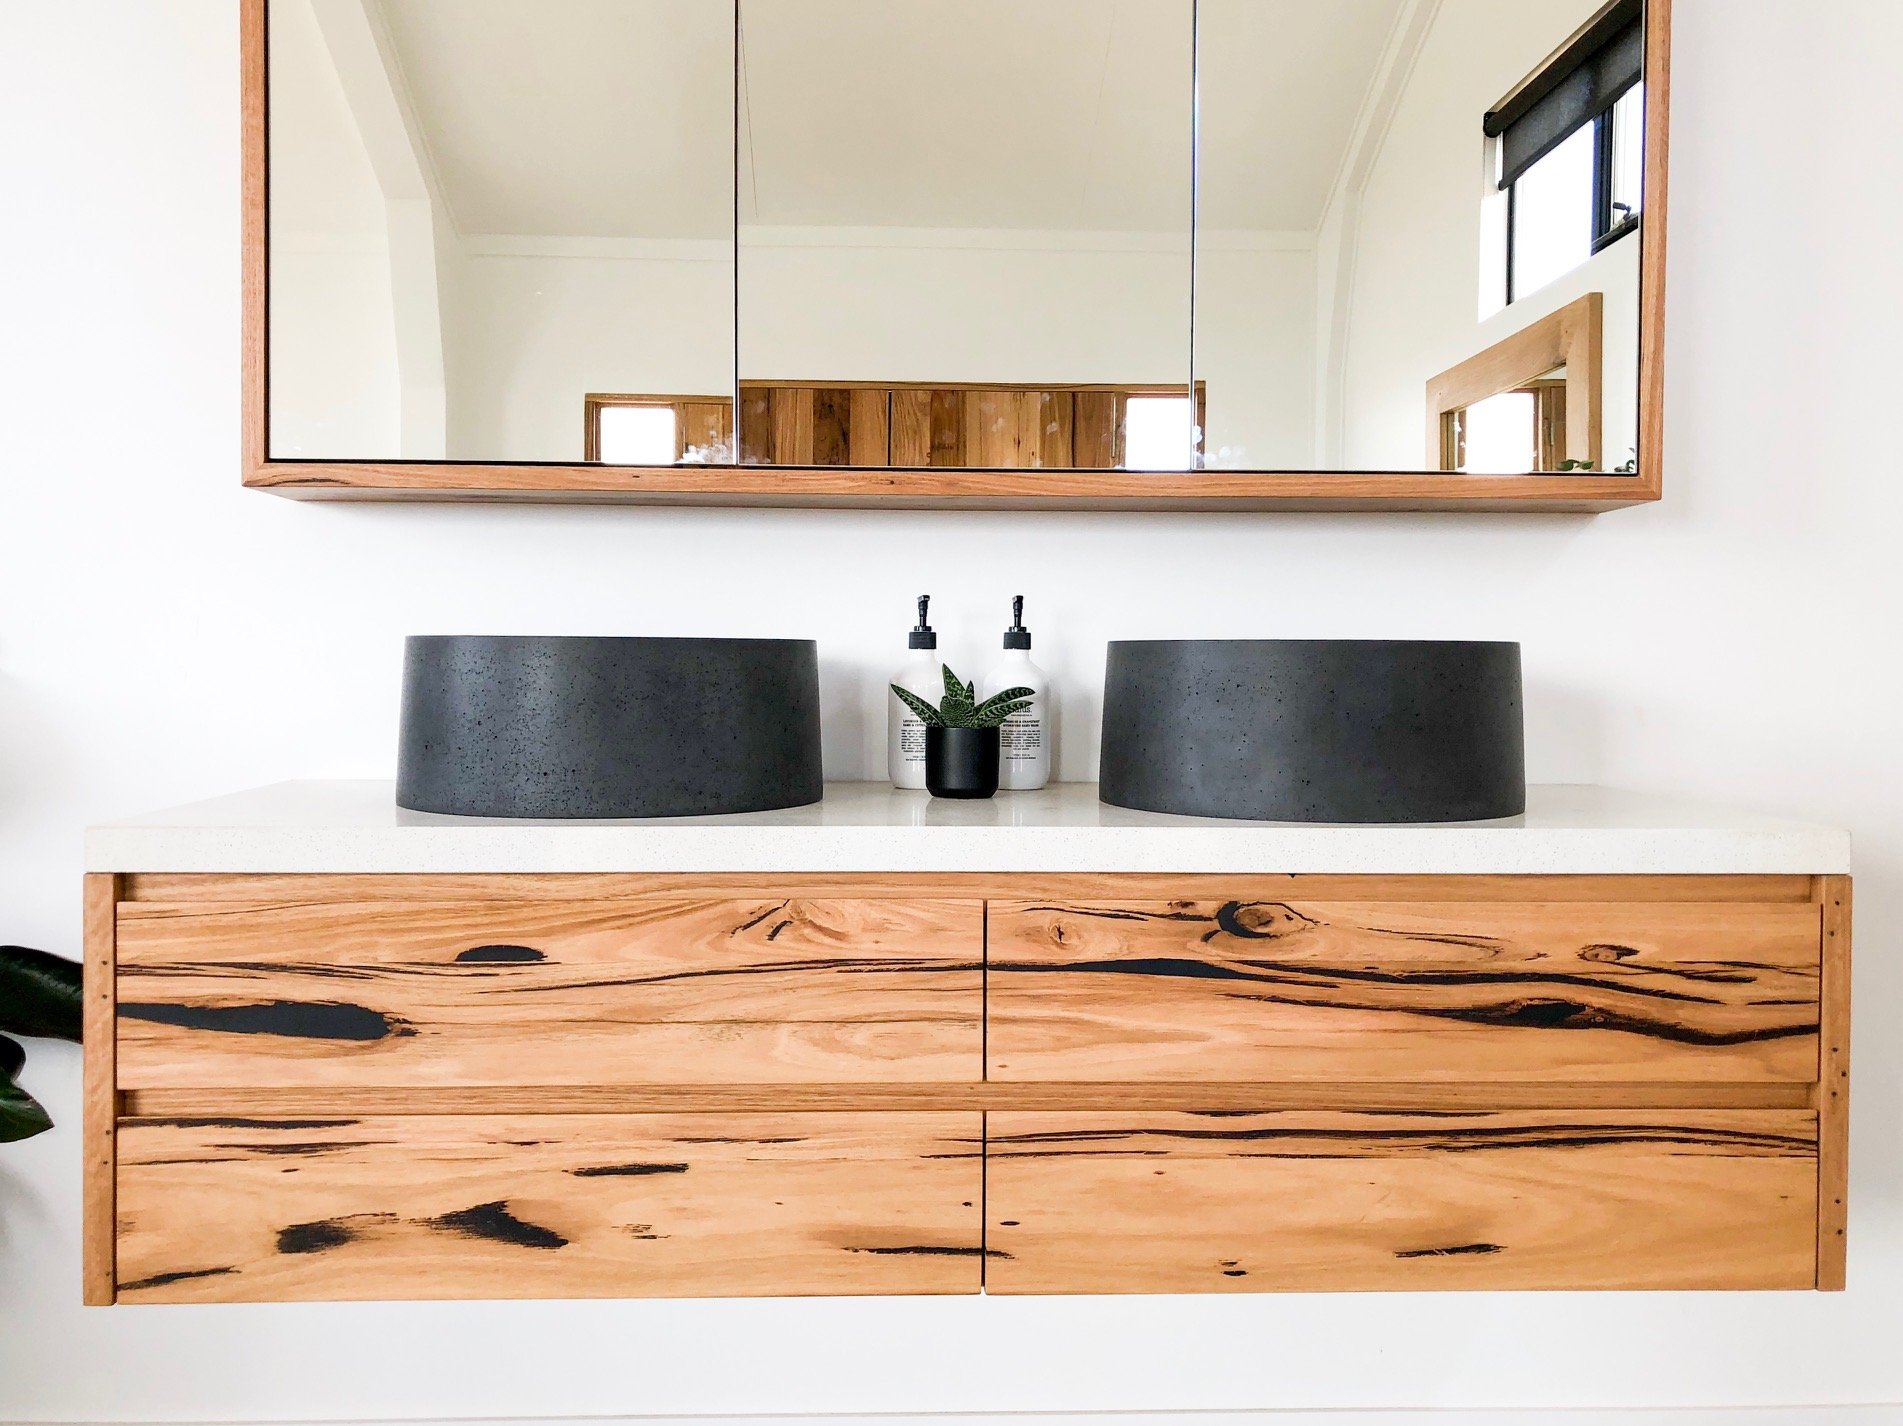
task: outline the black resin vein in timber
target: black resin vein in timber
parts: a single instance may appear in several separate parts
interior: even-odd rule
[[[855,1246],[847,1248],[849,1252],[880,1256],[964,1257],[1009,1260],[1013,1255],[1002,1250],[977,1246],[951,1245],[907,1245],[903,1246]]]
[[[426,1226],[470,1238],[497,1242],[525,1248],[551,1250],[567,1246],[569,1240],[553,1230],[522,1220],[512,1213],[506,1201],[498,1200],[424,1220]]]
[[[206,1006],[169,1003],[123,1003],[117,1008],[123,1018],[209,1032],[367,1043],[415,1034],[414,1028],[399,1018],[359,1005],[333,1002],[299,1002],[281,1000],[249,1004]]]
[[[509,994],[563,993],[577,990],[627,988],[703,980],[827,972],[856,975],[927,974],[981,971],[983,963],[976,961],[905,959],[873,960],[843,957],[802,959],[790,962],[763,962],[744,966],[661,972],[655,974],[568,979],[555,983],[510,987]]]
[[[731,937],[751,930],[762,924],[776,914],[785,910],[790,903],[786,901],[781,901],[763,910],[752,918],[742,923],[728,933]]]
[[[655,1175],[683,1174],[689,1171],[689,1164],[681,1162],[634,1162],[621,1164],[581,1167],[567,1171],[573,1176],[584,1178],[609,1177],[635,1177]]]
[[[1396,1251],[1394,1255],[1397,1259],[1422,1259],[1426,1258],[1493,1255],[1506,1250],[1500,1245],[1488,1243],[1471,1243],[1452,1246]]]
[[[122,1291],[135,1291],[159,1287],[189,1280],[235,1274],[240,1270],[232,1265],[218,1268],[165,1272],[120,1285]]]
[[[368,1221],[392,1221],[388,1215],[365,1215],[356,1219],[330,1219],[289,1225],[279,1231],[276,1242],[277,1252],[290,1255],[313,1254],[343,1246],[357,1239],[360,1234],[359,1222]]]
[[[526,946],[507,944],[494,944],[474,947],[460,953],[455,959],[458,964],[521,964],[541,962],[547,959],[543,952]]]
[[[1273,1150],[1264,1157],[1360,1157],[1363,1145],[1382,1153],[1400,1150],[1453,1153],[1525,1149],[1579,1149],[1633,1145],[1802,1157],[1816,1153],[1815,1141],[1802,1136],[1743,1129],[1646,1124],[1580,1125],[1559,1123],[1547,1125],[1477,1125],[1465,1128],[1343,1129],[1283,1126],[1248,1129],[1178,1128],[1081,1129],[1014,1134],[990,1141],[994,1157],[1047,1157],[1073,1152],[1068,1146],[1104,1145],[1124,1140],[1157,1140],[1339,1146],[1337,1153]],[[1161,1148],[1093,1150],[1126,1156],[1165,1156],[1171,1151]],[[1050,1146],[1041,1150],[1019,1146]]]
[[[1588,989],[1618,995],[1704,1006],[1724,1006],[1725,1000],[1671,989],[1560,971],[1527,970],[1447,971],[1381,970],[1332,966],[1314,966],[1258,959],[1218,960],[1163,956],[1097,959],[1061,962],[998,962],[992,969],[1013,973],[1093,973],[1217,980],[1337,990],[1342,982],[1402,988],[1447,988],[1546,985]],[[1722,980],[1718,975],[1704,974],[1682,977],[1710,983]],[[1646,968],[1646,974],[1684,975],[1670,968]],[[1751,976],[1742,975],[1723,983],[1750,983]]]
[[[211,1128],[242,1130],[302,1131],[353,1127],[358,1121],[351,1119],[270,1119],[224,1117],[176,1117],[152,1120],[151,1123],[165,1127],[184,1129]]]

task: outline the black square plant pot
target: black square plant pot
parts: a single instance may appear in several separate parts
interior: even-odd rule
[[[926,773],[927,788],[934,797],[954,799],[986,799],[996,794],[999,782],[1001,733],[997,727],[983,729],[927,727],[925,731]]]

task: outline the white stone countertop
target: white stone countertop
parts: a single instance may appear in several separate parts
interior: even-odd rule
[[[975,872],[1109,872],[1378,874],[1839,874],[1850,871],[1850,836],[1840,829],[1595,786],[1534,786],[1524,816],[1492,822],[1422,826],[1344,826],[1214,820],[1130,811],[1100,803],[1095,784],[1058,784],[1039,792],[1001,793],[992,801],[946,802],[879,783],[830,783],[823,802],[799,809],[741,815],[617,821],[512,821],[441,816],[399,810],[390,781],[308,781],[282,783],[92,828],[86,837],[86,866],[96,872],[242,873]]]

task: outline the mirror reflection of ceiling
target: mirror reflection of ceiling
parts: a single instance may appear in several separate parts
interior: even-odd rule
[[[1180,231],[1186,228],[1189,0],[744,0],[739,215],[745,225]],[[667,238],[720,237],[729,233],[733,30],[727,5],[689,0],[374,0],[459,231],[471,235]],[[1202,56],[1204,92],[1228,96],[1208,117],[1205,223],[1220,228],[1307,230],[1315,228],[1403,0],[1203,0],[1222,7],[1223,46]]]
[[[729,5],[699,0],[362,0],[380,18],[457,228],[464,236],[545,236],[672,239],[727,236],[732,230],[733,15]]]

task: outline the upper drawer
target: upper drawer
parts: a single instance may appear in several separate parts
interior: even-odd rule
[[[121,1088],[372,1086],[531,1086],[976,1080],[982,1076],[983,908],[977,901],[650,896],[614,900],[283,904],[120,905],[118,1079]]]
[[[1821,916],[1810,903],[1552,902],[1293,903],[1205,901],[992,902],[989,914],[989,1075],[1002,1080],[1287,1081],[1291,1080],[1810,1081],[1816,1077]]]

